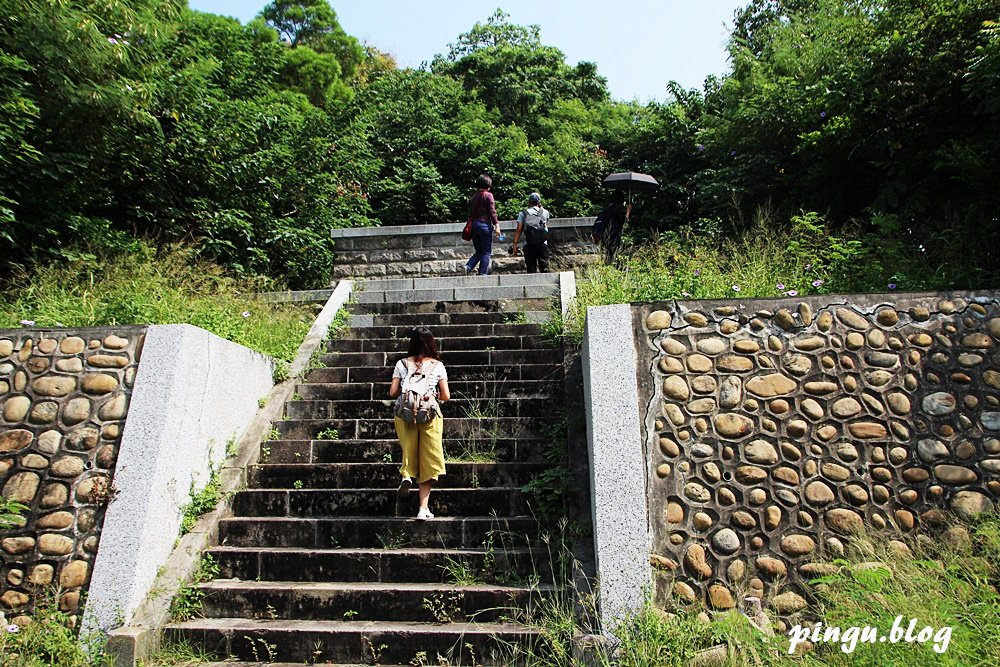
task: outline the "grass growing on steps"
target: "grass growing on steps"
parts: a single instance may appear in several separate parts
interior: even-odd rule
[[[212,656],[198,647],[186,642],[164,644],[157,653],[145,659],[138,661],[138,667],[188,667],[207,664],[213,661]]]
[[[0,328],[20,328],[25,320],[39,327],[85,327],[109,325],[186,323],[203,328],[221,337],[283,360],[292,360],[314,318],[309,309],[298,305],[270,304],[254,298],[253,293],[281,289],[266,279],[237,279],[227,275],[218,266],[197,258],[191,249],[176,245],[159,251],[138,241],[128,253],[102,256],[81,253],[76,260],[60,260],[37,266],[16,276],[0,293]]]

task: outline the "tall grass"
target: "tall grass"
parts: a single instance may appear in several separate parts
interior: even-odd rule
[[[919,539],[908,542],[913,555],[901,554],[884,540],[855,539],[847,559],[834,561],[840,568],[838,572],[814,581],[820,603],[818,614],[825,624],[843,628],[869,625],[885,631],[891,628],[897,616],[902,615],[904,628],[911,618],[918,620],[917,630],[927,626],[936,629],[952,627],[948,648],[942,655],[933,651],[930,644],[891,643],[859,644],[852,654],[843,653],[837,644],[819,644],[815,655],[824,665],[869,667],[898,664],[929,667],[933,665],[1000,665],[1000,537],[1000,515],[989,513],[970,526],[970,540],[951,541]]]
[[[607,667],[686,667],[695,664],[773,667],[881,667],[885,665],[929,666],[994,666],[1000,661],[1000,513],[982,514],[968,529],[969,539],[954,541],[918,533],[907,538],[908,550],[903,549],[886,534],[852,536],[846,557],[832,561],[834,573],[808,582],[816,598],[802,622],[811,626],[816,622],[842,629],[870,626],[888,635],[897,616],[902,616],[904,629],[911,619],[917,619],[917,631],[928,625],[936,631],[951,627],[950,641],[944,654],[933,651],[933,640],[924,643],[892,642],[857,643],[852,652],[845,652],[839,642],[818,642],[804,652],[790,655],[791,642],[772,612],[770,627],[753,623],[739,611],[714,612],[710,621],[705,607],[676,600],[665,610],[650,601],[614,628],[614,639],[587,662]],[[570,576],[571,558],[564,560],[550,550],[553,578],[558,583],[554,593],[541,599],[528,613],[512,613],[513,618],[534,628],[541,634],[535,647],[516,654],[528,667],[574,666],[581,664],[572,657],[571,642],[595,608],[592,590]],[[716,647],[721,647],[721,660],[702,663],[693,658]],[[565,542],[556,551],[568,548]]]
[[[31,623],[19,625],[8,619],[0,611],[0,664],[4,667],[111,667],[115,661],[104,652],[105,637],[96,633],[78,637],[69,614],[59,609],[59,591],[53,588],[43,597],[39,597]]]
[[[600,264],[591,267],[577,284],[578,296],[565,324],[565,334],[577,343],[581,340],[586,307],[609,304],[696,299],[782,298],[829,293],[867,293],[900,290],[940,290],[996,287],[996,276],[986,275],[976,264],[975,255],[963,251],[962,247],[975,247],[975,240],[952,238],[923,246],[907,238],[904,230],[885,222],[863,231],[859,228],[831,229],[821,214],[805,212],[786,221],[776,219],[764,209],[739,232],[727,232],[713,222],[687,226],[651,237],[631,239],[615,266]]]
[[[283,360],[292,360],[313,319],[308,309],[300,306],[266,303],[252,296],[256,293],[280,288],[266,279],[234,279],[215,264],[196,258],[193,250],[178,245],[158,251],[147,244],[135,243],[127,253],[99,256],[83,253],[73,260],[57,260],[21,271],[0,293],[0,328],[17,328],[24,320],[40,327],[84,327],[112,325],[186,323],[206,329],[224,338]]]
[[[846,558],[834,560],[837,572],[810,582],[818,602],[810,611],[810,621],[841,628],[870,626],[887,635],[897,616],[903,616],[905,628],[910,619],[917,619],[917,629],[952,627],[950,643],[944,653],[934,652],[931,640],[924,644],[901,642],[858,643],[852,652],[844,652],[840,643],[817,643],[804,656],[790,656],[788,637],[778,633],[768,638],[738,612],[717,614],[711,624],[698,619],[699,606],[679,605],[666,613],[649,604],[615,630],[619,643],[613,655],[616,664],[633,667],[684,665],[699,651],[720,643],[727,644],[728,660],[725,664],[824,667],[880,667],[886,665],[929,666],[933,665],[966,666],[1000,664],[1000,515],[994,513],[982,516],[971,527],[969,541],[950,542],[920,534],[909,541],[909,553],[889,543],[887,536],[854,536]],[[612,655],[603,658],[608,665]]]

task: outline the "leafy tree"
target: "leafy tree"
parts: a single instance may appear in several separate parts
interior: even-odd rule
[[[527,129],[532,137],[537,136],[534,118],[545,114],[547,108],[560,99],[602,100],[607,98],[606,80],[597,75],[596,67],[591,63],[580,63],[574,68],[566,64],[564,55],[559,49],[541,44],[540,26],[518,26],[508,22],[509,16],[498,9],[484,24],[478,23],[467,33],[461,34],[446,56],[437,55],[432,62],[432,72],[458,77],[468,92],[492,110],[498,110],[502,122],[515,123]]]
[[[344,77],[351,77],[359,64],[363,61],[364,51],[357,39],[346,34],[337,19],[336,13],[326,0],[275,0],[263,8],[260,16],[267,24],[276,29],[283,40],[289,43],[292,47],[307,46],[320,53],[328,53],[333,55],[339,63]]]
[[[327,53],[320,53],[307,46],[301,46],[287,51],[285,61],[277,80],[292,90],[303,93],[316,107],[325,107],[329,103],[349,100],[352,92],[341,78],[341,67],[335,56]]]
[[[996,15],[996,3],[989,0],[935,2],[868,0],[812,0],[803,2],[759,0],[739,14],[730,45],[733,73],[705,95],[706,110],[697,135],[721,185],[725,183],[746,209],[772,202],[784,209],[828,208],[839,220],[869,211],[899,214],[910,219],[939,217],[957,206],[982,211],[993,194],[984,188],[970,189],[973,173],[958,177],[963,165],[976,165],[971,171],[981,173],[985,163],[969,154],[992,134],[987,129],[996,119],[989,103],[992,87],[972,82],[986,82],[996,71],[996,61],[990,59],[991,37],[983,22]]]
[[[27,95],[27,85],[22,76],[28,68],[24,61],[0,50],[0,185],[0,243],[13,244],[14,238],[7,226],[15,222],[15,214],[11,207],[17,204],[13,197],[11,178],[17,173],[23,173],[40,154],[29,142],[39,113],[37,105]]]
[[[0,177],[0,189],[9,223],[0,237],[0,244],[6,243],[0,264],[28,259],[34,247],[56,252],[75,240],[99,238],[110,241],[111,219],[121,212],[119,193],[113,185],[121,182],[123,166],[130,160],[134,137],[152,126],[157,73],[149,54],[171,33],[169,22],[180,13],[180,1],[133,0],[127,3],[54,3],[41,0],[4,0],[0,5],[0,50],[4,55],[3,78],[4,98],[14,112],[2,122],[12,151]]]

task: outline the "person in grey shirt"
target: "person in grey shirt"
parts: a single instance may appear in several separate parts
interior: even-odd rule
[[[540,193],[534,192],[528,196],[528,206],[519,213],[517,220],[517,226],[513,239],[511,253],[517,255],[519,240],[523,234],[525,240],[523,251],[527,273],[548,272],[548,230],[547,223],[551,215],[541,204]]]

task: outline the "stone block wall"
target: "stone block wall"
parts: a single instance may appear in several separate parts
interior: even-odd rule
[[[111,482],[144,337],[143,326],[74,330],[0,330],[0,496],[26,504],[30,509],[25,526],[0,531],[0,605],[9,619],[32,613],[37,595],[57,585],[60,590],[59,607],[74,617],[78,612],[90,578],[100,539],[105,509],[115,491]]]
[[[464,275],[464,266],[474,251],[472,243],[461,239],[464,223],[347,229],[332,230],[336,251],[332,279],[350,278],[411,277],[453,275]],[[574,269],[597,260],[597,250],[588,237],[595,218],[558,218],[549,221],[550,270],[554,272]],[[491,273],[510,273],[525,272],[523,255],[509,256],[506,251],[511,244],[516,226],[516,221],[501,221],[501,228],[507,237],[504,242],[494,240]]]
[[[651,561],[656,597],[701,600],[714,609],[732,608],[744,592],[762,597],[780,616],[793,617],[807,606],[808,592],[801,582],[826,572],[824,560],[841,555],[855,530],[865,527],[903,535],[921,526],[934,530],[946,525],[953,514],[965,517],[994,507],[1000,495],[1000,298],[995,294],[879,295],[714,302],[668,302],[633,306],[646,475]]]

